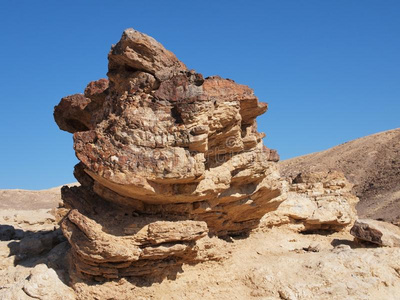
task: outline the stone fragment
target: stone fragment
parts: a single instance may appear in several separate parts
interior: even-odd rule
[[[394,247],[400,247],[400,228],[392,224],[381,221],[369,219],[358,219],[353,226],[349,232],[358,239],[376,244],[381,246]]]
[[[321,246],[319,244],[313,243],[314,244],[310,244],[309,246],[303,248],[304,251],[309,252],[319,252],[321,250]]]

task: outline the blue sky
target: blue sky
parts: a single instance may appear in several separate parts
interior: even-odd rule
[[[131,27],[153,36],[187,65],[206,76],[217,74],[251,86],[260,100],[269,103],[269,112],[258,118],[259,130],[266,132],[265,145],[277,149],[283,159],[323,150],[350,140],[377,132],[400,127],[400,1],[338,0],[194,1],[62,1],[2,0],[0,6],[0,95],[1,107],[0,130],[0,188],[43,189],[75,181],[72,174],[76,160],[72,146],[72,135],[59,130],[53,120],[53,108],[63,96],[82,92],[89,81],[106,77],[108,52],[112,44],[118,41],[124,29]]]

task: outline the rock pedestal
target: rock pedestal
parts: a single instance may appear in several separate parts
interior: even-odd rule
[[[78,187],[64,187],[62,191],[64,201],[71,210],[63,220],[62,229],[72,247],[73,262],[80,273],[97,279],[154,274],[172,266],[195,261],[197,240],[209,235],[226,236],[246,233],[258,225],[260,219],[265,213],[275,210],[283,199],[276,162],[279,158],[276,152],[265,147],[262,141],[264,134],[257,132],[256,117],[267,110],[267,104],[260,102],[249,87],[215,76],[207,78],[188,68],[153,38],[129,28],[123,34],[121,40],[110,50],[108,78],[89,83],[84,93],[65,97],[55,109],[54,116],[59,128],[74,134],[74,150],[80,162],[75,168],[75,176],[82,185]]]

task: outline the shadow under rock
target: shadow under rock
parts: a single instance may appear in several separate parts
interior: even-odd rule
[[[336,232],[335,230],[325,229],[313,229],[311,230],[307,230],[300,232],[301,234],[306,235],[311,235],[315,234],[324,236],[328,236],[335,233]]]
[[[20,229],[15,229],[13,226],[9,225],[4,225],[0,224],[0,241],[6,241],[15,240],[13,239],[19,240],[23,238],[25,234],[25,231]]]
[[[331,245],[335,247],[342,245],[346,245],[352,248],[352,249],[363,248],[375,248],[379,247],[378,245],[365,241],[361,241],[356,239],[354,240],[338,239],[334,239],[333,241],[332,239]]]
[[[238,234],[232,235],[231,233],[230,235],[228,234],[219,236],[211,234],[207,235],[211,238],[215,236],[219,237],[222,240],[229,243],[233,243],[237,240],[243,240],[247,239],[250,235],[251,231],[247,232],[245,232]]]
[[[4,242],[10,242],[6,245],[9,249],[9,257],[14,256],[14,266],[20,265],[28,268],[32,268],[39,264],[45,264],[50,268],[54,269],[61,281],[68,285],[69,279],[67,271],[68,267],[67,260],[67,253],[70,246],[63,235],[60,229],[37,231],[33,231],[17,229],[10,225],[6,225],[0,224],[0,240]]]
[[[106,283],[113,282],[119,284],[121,283],[121,279],[137,287],[150,287],[154,284],[159,284],[166,280],[176,280],[179,273],[183,273],[182,264],[176,265],[165,268],[161,273],[152,275],[133,276],[121,277],[114,279],[108,279],[102,278],[98,280],[88,277],[82,277],[82,275],[78,275],[75,271],[72,271],[72,280],[74,285],[78,283],[83,283],[90,286],[100,286]]]

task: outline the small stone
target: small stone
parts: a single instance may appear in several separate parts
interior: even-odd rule
[[[307,252],[319,252],[321,250],[321,246],[318,244],[311,244],[307,247],[304,247],[303,250]]]

